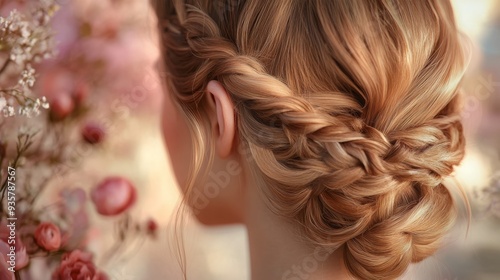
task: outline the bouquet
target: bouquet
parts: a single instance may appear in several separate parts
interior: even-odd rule
[[[64,7],[78,30],[77,36],[58,45],[56,33],[50,24],[61,8],[54,0],[18,1],[0,1],[0,185],[0,279],[84,279],[108,279],[107,274],[96,267],[92,253],[86,247],[89,240],[88,232],[90,225],[87,204],[92,203],[97,213],[102,216],[116,216],[116,244],[112,245],[106,255],[106,259],[126,248],[126,244],[138,236],[154,237],[157,227],[155,220],[136,222],[127,212],[135,203],[137,196],[136,186],[128,179],[121,176],[108,176],[90,189],[65,184],[64,179],[68,174],[76,172],[88,155],[102,149],[112,125],[101,120],[114,120],[124,113],[123,98],[113,107],[121,110],[106,110],[94,104],[110,104],[109,96],[100,93],[113,87],[105,77],[112,67],[120,67],[86,52],[88,46],[99,42],[108,44],[119,31],[117,25],[108,25],[100,30],[86,19],[78,17],[70,7]],[[42,266],[31,267],[34,261],[43,262]],[[105,117],[96,117],[96,111],[105,113]]]

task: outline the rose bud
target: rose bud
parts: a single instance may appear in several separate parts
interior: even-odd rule
[[[61,120],[65,118],[71,113],[73,112],[75,106],[72,97],[67,94],[66,92],[60,94],[51,100],[50,105],[50,115],[52,120]]]
[[[106,280],[109,278],[101,272],[97,271],[96,267],[92,261],[92,255],[87,252],[83,252],[79,250],[76,250],[69,253],[64,254],[61,260],[59,267],[53,272],[52,277],[53,280],[66,280],[70,279],[81,280],[85,279],[92,280]]]
[[[155,220],[152,219],[148,219],[146,223],[146,229],[148,234],[155,235],[158,228],[158,225]]]
[[[29,262],[29,257],[27,253],[26,254],[26,249],[24,245],[18,237],[14,238],[15,242],[8,244],[9,241],[7,239],[3,240],[2,238],[0,241],[0,260],[2,257],[6,260],[9,260],[12,255],[12,245],[15,244],[15,270],[19,270],[27,266]],[[3,278],[0,277],[0,279],[5,279]],[[8,239],[11,240],[13,239]]]
[[[50,252],[52,251],[56,251],[60,248],[61,244],[61,234],[59,228],[54,224],[47,222],[39,224],[35,231],[34,236],[36,243],[41,247],[46,250]]]
[[[103,141],[105,134],[104,128],[100,125],[96,123],[88,123],[83,127],[82,132],[82,136],[84,140],[85,141],[90,144],[97,144]]]
[[[129,208],[135,203],[136,197],[136,191],[134,186],[127,180],[121,177],[110,177],[101,182],[98,186],[93,189],[91,193],[91,198],[95,206],[98,213],[105,216],[111,216],[120,214]]]

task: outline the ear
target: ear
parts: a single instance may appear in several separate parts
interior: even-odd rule
[[[234,144],[235,132],[235,115],[234,106],[229,95],[221,83],[212,79],[207,85],[206,90],[207,102],[209,106],[209,116],[212,129],[215,135],[216,147],[216,151],[219,156],[223,158],[228,157],[230,154]]]

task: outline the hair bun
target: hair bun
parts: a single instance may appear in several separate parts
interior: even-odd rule
[[[458,113],[458,85],[466,65],[449,1],[382,1],[290,1],[285,5],[280,1],[240,1],[225,11],[216,11],[208,0],[179,0],[175,6],[169,1],[164,1],[168,7],[159,17],[168,22],[165,29],[164,40],[170,90],[188,117],[199,142],[194,171],[201,167],[206,148],[202,141],[206,131],[203,98],[208,81],[214,79],[222,83],[233,99],[237,113],[238,138],[249,148],[249,167],[265,181],[263,188],[270,208],[280,215],[290,219],[303,230],[304,235],[311,244],[331,248],[345,245],[344,259],[349,270],[355,277],[363,279],[385,279],[400,276],[410,263],[419,261],[433,253],[453,221],[455,210],[451,195],[441,182],[463,158],[465,141]]]
[[[431,255],[439,248],[442,237],[450,228],[456,215],[451,196],[448,191],[442,184],[437,187],[418,186],[414,192],[406,194],[404,201],[414,201],[414,203],[401,203],[391,215],[369,227],[365,232],[346,242],[344,253],[344,260],[350,271],[364,279],[393,279],[404,273],[410,263],[418,262]]]

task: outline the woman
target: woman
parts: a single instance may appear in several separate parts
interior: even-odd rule
[[[458,111],[458,86],[466,67],[465,58],[449,1],[436,0],[414,1],[376,0],[372,1],[328,0],[303,1],[297,0],[173,0],[155,2],[161,32],[167,90],[163,119],[164,134],[177,180],[183,191],[185,200],[199,221],[209,225],[243,223],[248,230],[252,279],[392,279],[401,276],[410,264],[421,261],[435,252],[456,216],[456,205],[443,181],[463,159],[465,143]]]

